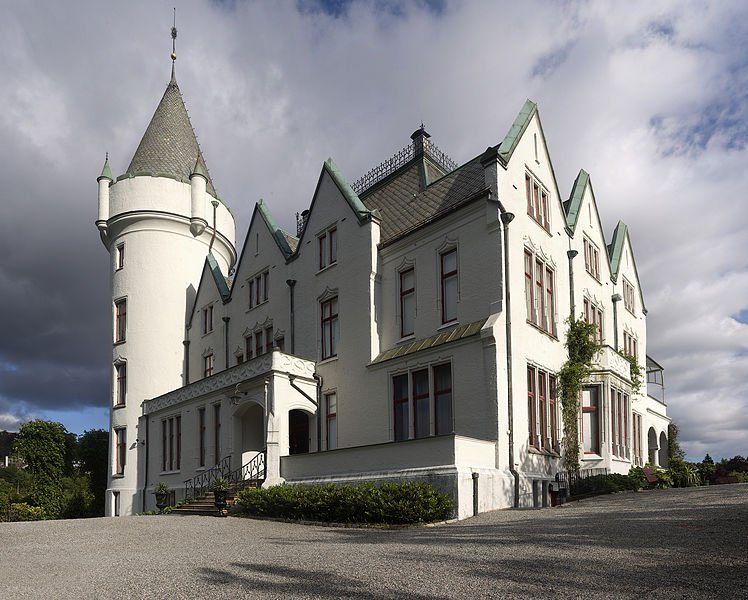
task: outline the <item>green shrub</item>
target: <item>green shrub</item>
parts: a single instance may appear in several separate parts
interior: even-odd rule
[[[735,477],[738,483],[748,483],[748,473],[736,471],[731,471],[728,476],[731,477]]]
[[[356,485],[290,486],[282,485],[260,489],[250,488],[240,491],[238,495],[243,512],[249,515],[329,522],[407,524],[430,522],[447,519],[453,514],[454,503],[448,495],[438,491],[428,484],[421,482],[405,482],[401,483],[383,482],[379,484],[367,483]]]
[[[45,513],[43,507],[31,506],[26,503],[12,503],[9,508],[8,515],[10,521],[36,521],[45,519]]]
[[[597,475],[576,480],[570,485],[570,492],[572,497],[596,495],[612,493],[627,490],[638,490],[641,486],[638,478],[629,475],[617,474],[607,474],[603,475]]]

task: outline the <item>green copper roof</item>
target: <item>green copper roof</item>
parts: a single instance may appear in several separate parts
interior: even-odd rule
[[[484,319],[464,325],[455,327],[428,338],[414,341],[406,344],[402,344],[381,353],[370,363],[371,365],[412,354],[419,351],[428,349],[459,340],[478,334],[481,330],[487,319]]]
[[[125,174],[130,176],[146,174],[169,174],[182,181],[187,181],[194,170],[196,163],[204,167],[207,181],[207,191],[212,195],[217,197],[212,181],[206,167],[180,91],[173,73],[172,77]]]
[[[337,166],[330,157],[324,162],[324,168],[329,174],[351,207],[357,215],[360,221],[371,215],[370,211],[366,208],[350,185],[345,179]]]
[[[271,234],[285,257],[288,258],[293,253],[293,249],[291,247],[284,231],[278,227],[263,200],[261,198],[256,206],[259,213],[262,217]]]
[[[108,159],[108,155],[107,155],[101,174],[97,180],[103,178],[107,178],[111,181],[113,181],[114,180],[112,174],[109,163]]]
[[[537,105],[528,98],[523,106],[503,140],[498,148],[499,155],[506,161],[508,161],[516,147],[519,140],[537,110]]]
[[[202,156],[200,155],[196,161],[195,165],[191,174],[190,178],[194,175],[202,175],[207,181],[209,178],[209,174],[208,176],[207,168],[204,163]]]
[[[567,226],[574,232],[579,216],[584,192],[589,182],[589,175],[584,169],[580,169],[573,186],[569,199],[565,204]]]
[[[209,253],[206,260],[221,297],[225,301],[230,296],[230,292],[226,280],[221,272],[220,267],[211,252]]]
[[[611,270],[613,276],[616,280],[619,274],[620,262],[623,251],[624,241],[627,234],[627,226],[621,221],[619,221],[614,231],[611,243],[608,246],[608,253],[610,258]]]

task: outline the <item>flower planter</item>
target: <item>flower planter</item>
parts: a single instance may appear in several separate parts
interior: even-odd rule
[[[215,505],[219,512],[219,516],[226,516],[226,511],[225,511],[227,504],[228,490],[220,490],[216,489],[213,493],[214,493],[214,501]]]
[[[155,492],[156,500],[156,505],[159,510],[159,513],[162,514],[165,507],[167,507],[169,503],[168,500],[169,496],[169,492]]]

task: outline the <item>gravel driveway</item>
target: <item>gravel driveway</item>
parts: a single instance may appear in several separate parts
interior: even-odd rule
[[[336,528],[234,518],[164,516],[0,524],[0,599],[45,598],[479,598],[748,598],[748,483],[715,487],[626,493],[585,500],[554,509],[493,512],[458,523],[428,527],[390,530]]]

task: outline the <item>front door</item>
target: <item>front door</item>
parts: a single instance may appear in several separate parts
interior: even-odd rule
[[[309,420],[307,414],[300,410],[291,410],[289,414],[289,452],[291,455],[305,453],[309,453]]]

